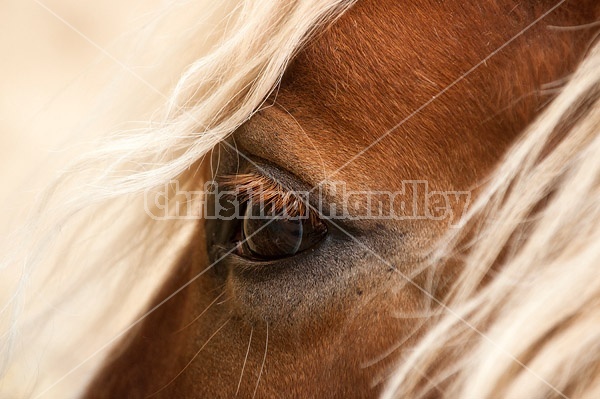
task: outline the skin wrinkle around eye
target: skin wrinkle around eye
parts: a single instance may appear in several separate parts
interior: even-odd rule
[[[219,279],[227,288],[228,303],[236,314],[243,319],[256,321],[267,318],[274,327],[291,324],[299,328],[317,318],[340,296],[355,295],[344,291],[343,287],[356,284],[359,276],[365,273],[377,273],[377,269],[360,265],[365,258],[363,251],[358,248],[343,234],[332,228],[326,237],[316,245],[291,257],[275,260],[257,262],[234,253],[227,257],[220,269],[224,272]],[[226,187],[255,187],[266,188],[276,192],[281,190],[295,191],[291,188],[308,190],[311,188],[280,167],[257,160],[257,166],[242,160],[239,168],[236,161],[221,164],[220,176]],[[371,229],[354,225],[347,228],[360,229],[365,236],[384,252],[389,252],[389,240],[383,238],[389,234],[400,237],[395,231],[388,233],[379,227],[375,236],[365,233]],[[227,175],[231,169],[238,171],[237,176]],[[218,227],[206,227],[211,231]],[[215,245],[209,242],[209,248]],[[219,252],[212,255],[217,257]]]

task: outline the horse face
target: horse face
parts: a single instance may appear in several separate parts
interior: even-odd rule
[[[132,390],[159,396],[240,397],[352,397],[375,396],[395,359],[427,328],[427,310],[441,302],[456,265],[448,265],[441,274],[433,275],[424,266],[433,245],[463,213],[477,186],[513,140],[548,99],[539,88],[571,71],[587,42],[588,36],[546,30],[546,25],[586,23],[582,4],[558,8],[537,25],[526,28],[553,5],[542,2],[513,4],[510,0],[482,3],[363,0],[311,41],[292,61],[278,90],[268,99],[267,105],[235,133],[230,141],[241,154],[221,145],[219,173],[229,175],[237,173],[282,182],[285,189],[310,192],[308,202],[317,209],[316,220],[302,225],[312,241],[301,251],[282,250],[261,258],[290,232],[279,225],[251,249],[252,257],[243,251],[226,254],[227,242],[248,233],[244,221],[206,220],[175,271],[156,299],[160,300],[194,277],[194,282],[150,316],[137,336],[91,389]],[[373,198],[363,192],[383,193],[381,205],[390,217],[366,217]],[[335,207],[348,217],[334,218],[324,212]]]

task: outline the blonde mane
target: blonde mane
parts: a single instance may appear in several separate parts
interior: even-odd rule
[[[50,184],[28,222],[7,241],[1,271],[18,270],[19,278],[1,314],[0,396],[51,396],[62,390],[73,396],[85,386],[113,343],[143,319],[139,317],[153,291],[168,273],[195,224],[184,220],[154,221],[144,211],[145,196],[175,179],[186,187],[197,187],[196,175],[203,157],[265,105],[265,99],[275,89],[287,65],[308,38],[351,6],[354,0],[315,0],[277,1],[251,0],[239,2],[175,1],[140,32],[140,36],[165,41],[139,43],[141,60],[156,56],[155,75],[142,79],[159,93],[160,107],[154,108],[145,125],[105,136],[99,145]],[[448,397],[474,398],[493,397],[600,397],[600,276],[597,267],[600,257],[600,48],[597,44],[561,91],[509,151],[462,222],[441,244],[430,267],[435,272],[447,259],[460,256],[463,267],[442,307],[431,309],[431,329],[415,346],[400,356],[382,397],[425,397],[438,390]],[[208,37],[210,41],[194,47],[200,37]],[[130,93],[124,100],[135,103],[136,97]]]
[[[469,223],[482,223],[468,243],[461,271],[443,308],[433,314],[433,327],[410,353],[405,355],[382,397],[426,397],[431,390],[439,389],[448,397],[482,398],[493,397],[565,397],[592,398],[600,396],[600,276],[597,269],[600,257],[600,47],[597,44],[560,94],[527,130],[504,158],[458,230],[441,246],[438,260],[464,250],[464,239],[469,233]]]

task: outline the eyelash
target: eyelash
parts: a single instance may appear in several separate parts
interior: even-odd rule
[[[289,214],[292,216],[306,215],[306,212],[314,213],[307,208],[307,204],[297,195],[293,192],[285,188],[280,184],[265,176],[252,173],[247,174],[227,175],[221,176],[219,180],[223,182],[224,188],[228,191],[236,193],[235,196],[239,203],[244,206],[251,202],[261,203],[265,206],[274,206],[275,211],[290,210],[297,212],[297,214]]]
[[[245,258],[258,261],[271,260],[292,256],[316,245],[327,233],[327,226],[299,195],[266,177],[254,174],[240,174],[233,176],[223,176],[221,180],[225,187],[232,189],[236,200],[243,215],[234,229],[229,241],[230,245],[234,245],[236,254]],[[263,209],[268,212],[263,214]]]

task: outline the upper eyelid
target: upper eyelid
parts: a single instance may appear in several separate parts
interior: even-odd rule
[[[308,205],[307,200],[303,200],[302,196],[295,191],[288,189],[281,184],[269,177],[255,173],[244,173],[246,174],[226,175],[219,176],[218,180],[222,182],[222,187],[226,190],[231,190],[233,195],[243,202],[248,202],[252,200],[257,202],[262,201],[266,204],[275,204],[275,209],[280,210],[287,209],[299,214],[305,215],[307,210],[312,213]]]
[[[268,177],[252,173],[245,174],[229,175],[220,176],[219,180],[222,184],[221,188],[227,191],[231,191],[236,193],[235,195],[239,197],[249,193],[257,195],[262,195],[269,194],[266,198],[279,196],[284,197],[288,196],[291,192],[285,189],[284,187]]]
[[[277,187],[277,191],[285,193],[295,193],[299,194],[310,210],[310,214],[327,221],[328,217],[319,211],[324,208],[330,209],[331,204],[335,204],[330,200],[318,189],[307,183],[300,177],[280,167],[262,159],[253,156],[251,163],[244,161],[242,167],[243,173],[218,174],[216,180],[224,185],[222,187],[229,187],[235,190],[239,187],[242,187],[242,183],[259,180],[270,184],[273,188]],[[340,219],[339,224],[345,224]]]
[[[216,179],[222,183],[225,188],[230,189],[250,189],[253,187],[265,186],[274,191],[284,191],[283,187],[278,183],[272,179],[266,176],[255,173],[245,173],[241,174],[221,175]]]

